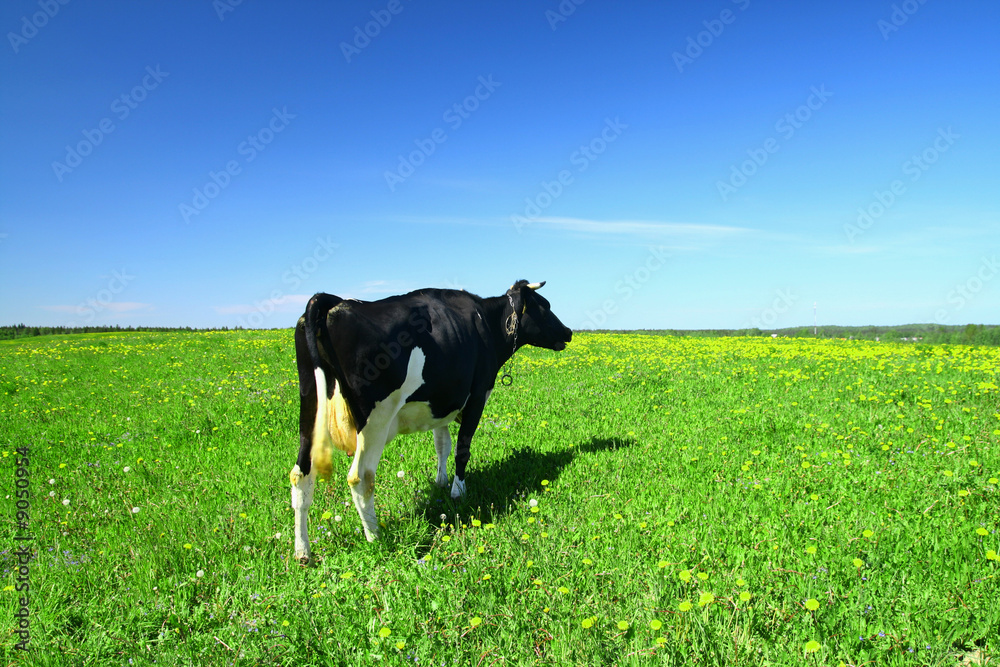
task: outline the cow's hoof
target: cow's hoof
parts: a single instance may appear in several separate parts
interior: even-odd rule
[[[309,564],[311,559],[308,553],[302,554],[304,553],[296,553],[295,558],[299,563],[299,564],[304,566]]]

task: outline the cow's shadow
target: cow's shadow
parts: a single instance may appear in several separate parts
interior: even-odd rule
[[[633,438],[592,438],[586,442],[560,450],[540,452],[527,448],[517,449],[502,459],[479,467],[470,465],[466,480],[468,487],[466,497],[454,501],[449,494],[449,489],[441,489],[430,483],[425,497],[413,510],[415,516],[423,516],[428,525],[428,535],[440,527],[444,516],[444,523],[455,525],[477,519],[484,524],[497,521],[514,511],[517,507],[543,491],[543,481],[547,480],[549,485],[555,484],[563,470],[578,456],[620,449],[637,444]]]

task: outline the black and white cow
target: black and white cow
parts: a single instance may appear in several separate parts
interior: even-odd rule
[[[573,334],[551,311],[549,302],[535,291],[544,284],[520,280],[501,296],[485,299],[460,290],[426,289],[367,303],[323,293],[312,296],[294,331],[300,392],[300,447],[297,462],[290,473],[292,507],[295,513],[295,555],[303,564],[309,560],[308,514],[317,475],[327,480],[331,476],[333,448],[354,456],[346,479],[369,542],[378,536],[373,493],[375,472],[385,444],[397,434],[433,430],[438,465],[436,483],[444,488],[448,483],[446,463],[452,449],[448,423],[460,420],[452,498],[463,496],[470,444],[501,366],[524,344],[562,351]]]

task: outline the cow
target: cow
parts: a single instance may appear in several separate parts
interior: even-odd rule
[[[289,474],[295,529],[295,558],[304,565],[309,562],[308,516],[316,478],[329,479],[332,472],[332,455],[334,448],[353,456],[346,478],[368,542],[378,537],[374,498],[375,472],[385,445],[396,435],[431,430],[437,455],[437,484],[443,488],[448,486],[447,463],[452,447],[448,423],[459,421],[454,478],[450,494],[455,500],[465,495],[470,445],[499,371],[518,348],[528,344],[561,352],[573,334],[551,311],[549,302],[536,291],[545,284],[517,280],[502,297],[482,298],[462,290],[424,289],[375,301],[361,301],[319,292],[312,297],[294,332],[300,399],[298,459]]]

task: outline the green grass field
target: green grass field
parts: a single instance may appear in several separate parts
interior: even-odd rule
[[[60,665],[438,665],[953,665],[997,659],[1000,648],[1000,389],[1000,349],[753,338],[695,338],[581,333],[564,353],[523,349],[514,359],[514,385],[495,389],[472,447],[466,499],[455,503],[432,483],[436,458],[430,433],[398,437],[386,447],[375,483],[382,540],[366,543],[345,481],[349,459],[335,460],[335,480],[319,486],[310,516],[316,567],[294,563],[288,473],[296,458],[298,404],[292,333],[288,331],[56,336],[0,344],[0,447],[3,455],[0,650],[5,664]],[[17,650],[22,574],[15,551],[30,546],[29,651]],[[26,479],[31,495],[28,516],[19,527],[15,502],[18,479]]]

